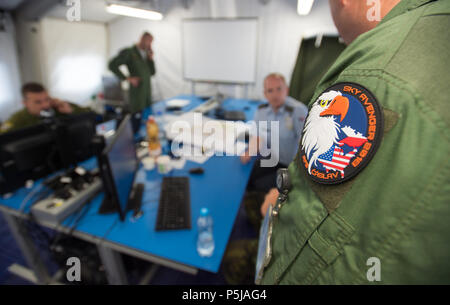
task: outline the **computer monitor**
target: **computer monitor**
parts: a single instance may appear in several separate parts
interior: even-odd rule
[[[36,180],[44,177],[60,169],[69,167],[87,159],[95,154],[92,144],[92,140],[95,133],[95,113],[88,112],[86,113],[48,118],[39,124],[26,128],[0,135],[0,194],[3,195],[14,191],[23,186],[27,180]]]
[[[122,88],[120,79],[114,76],[103,76],[102,79],[103,90],[104,94],[104,98],[107,103],[110,102],[123,102],[124,100],[124,96]]]
[[[64,167],[70,167],[91,157],[94,156],[94,150],[92,144],[92,140],[96,133],[96,114],[93,112],[86,112],[78,114],[68,115],[57,118],[55,125],[57,129],[58,140],[58,144],[60,147],[62,161]]]
[[[107,138],[114,134],[117,127],[117,121],[116,119],[112,119],[98,124],[96,126],[96,131],[97,135],[102,135],[106,137],[104,138]]]
[[[56,144],[56,139],[52,130],[48,124],[41,123],[30,127],[0,135],[0,194],[3,195],[14,191],[23,186],[27,180],[36,180],[45,176],[61,168],[62,164],[60,153]]]
[[[103,214],[114,212],[119,212],[122,222],[125,218],[126,211],[130,209],[130,202],[134,202],[136,198],[132,198],[135,175],[139,165],[139,161],[137,157],[132,128],[131,123],[131,116],[127,115],[119,126],[112,140],[98,156],[99,166],[105,192],[105,197],[98,213]]]

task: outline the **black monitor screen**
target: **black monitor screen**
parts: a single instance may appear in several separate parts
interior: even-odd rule
[[[91,157],[94,155],[92,144],[92,139],[96,133],[96,114],[92,112],[86,112],[84,113],[64,116],[59,119],[58,131],[59,137],[59,144],[61,147],[62,157],[65,167],[69,167],[70,165],[74,165]]]
[[[2,195],[14,191],[24,185],[26,180],[30,179],[35,180],[43,177],[62,167],[60,156],[53,134],[47,125],[43,124],[39,124],[34,126],[26,128],[0,135],[0,194]]]
[[[129,197],[133,186],[135,174],[138,166],[138,161],[134,144],[134,138],[131,123],[128,115],[127,118],[123,120],[117,131],[114,139],[110,145],[106,149],[112,176],[114,182],[118,201],[122,212],[125,214],[125,212]]]

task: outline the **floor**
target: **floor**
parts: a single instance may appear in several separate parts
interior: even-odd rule
[[[29,285],[31,283],[9,272],[7,268],[14,263],[27,266],[19,248],[16,244],[8,227],[1,213],[0,214],[0,285]],[[196,275],[192,275],[164,267],[160,266],[149,284],[164,285],[222,285],[226,284],[222,269],[217,274],[200,270]],[[241,206],[229,241],[245,238],[256,238],[256,233],[247,220],[244,208]],[[142,270],[146,270],[151,266],[148,262],[128,257],[124,257],[124,263],[126,267],[130,284],[138,284],[143,275]],[[38,243],[42,255],[50,270],[57,270],[58,268],[54,258],[50,256],[49,251]],[[50,236],[55,233],[49,230],[45,230]],[[38,242],[41,238],[36,237]]]

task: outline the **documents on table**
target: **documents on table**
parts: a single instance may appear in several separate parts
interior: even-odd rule
[[[190,100],[186,99],[172,99],[166,102],[166,104],[167,107],[177,107],[181,108],[189,104],[190,102]]]
[[[166,117],[166,123],[165,130],[167,138],[172,140],[175,143],[181,143],[185,146],[199,147],[203,153],[212,151],[215,155],[239,156],[246,148],[246,143],[237,140],[243,138],[242,135],[248,132],[249,128],[247,124],[242,122],[236,122],[219,120],[215,120],[205,117],[199,113],[191,112],[178,116],[174,116]]]

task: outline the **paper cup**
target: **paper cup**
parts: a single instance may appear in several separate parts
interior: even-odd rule
[[[153,170],[155,167],[155,159],[151,157],[147,157],[143,159],[142,160],[143,165],[146,170]]]
[[[165,174],[171,171],[171,160],[169,156],[161,156],[156,159],[156,161],[157,169],[160,174]]]

